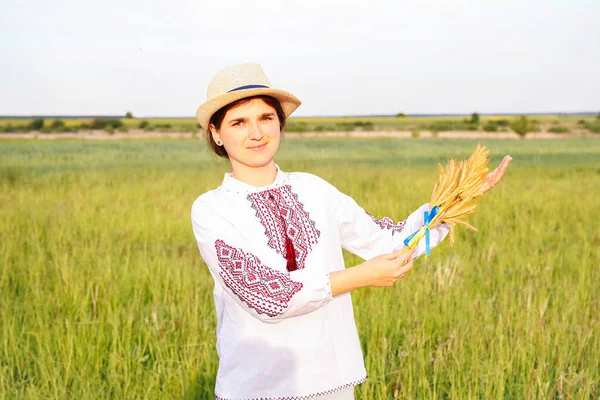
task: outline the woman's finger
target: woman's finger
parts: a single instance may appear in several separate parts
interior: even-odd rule
[[[403,265],[402,265],[398,271],[398,278],[400,278],[403,276],[411,270],[412,270],[414,264],[413,263],[411,259],[409,262]]]
[[[401,251],[398,251],[400,252],[396,252],[387,254],[382,254],[381,257],[382,259],[387,260],[394,260],[400,256],[401,255]]]
[[[401,267],[412,261],[414,252],[415,252],[415,249],[411,249],[406,252],[402,254],[396,259],[398,268],[399,267]]]
[[[493,172],[492,180],[490,189],[497,184],[505,173],[512,159],[509,155],[505,156],[498,168]]]
[[[481,190],[481,194],[485,194],[485,193],[493,188],[500,180],[505,173],[509,165],[512,160],[512,156],[506,155],[503,159],[498,167],[493,171],[488,174]]]

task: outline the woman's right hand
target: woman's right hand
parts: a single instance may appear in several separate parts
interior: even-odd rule
[[[332,272],[329,275],[332,294],[333,297],[349,292],[362,287],[371,286],[376,287],[387,286],[391,286],[399,279],[412,269],[413,265],[413,256],[414,250],[410,250],[400,255],[400,252],[380,255],[362,263],[354,267]]]
[[[413,268],[413,258],[414,248],[401,254],[400,252],[385,254],[375,257],[366,261],[359,266],[365,275],[365,280],[366,286],[381,287],[383,286],[388,287],[392,286],[397,280],[401,278]]]

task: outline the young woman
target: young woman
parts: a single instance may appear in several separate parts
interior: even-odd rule
[[[258,64],[243,64],[227,68],[218,73],[209,84],[206,102],[197,110],[197,120],[206,131],[209,148],[218,155],[230,160],[232,172],[225,175],[221,186],[198,197],[192,207],[191,218],[197,244],[215,282],[214,295],[217,317],[217,352],[220,359],[215,390],[216,398],[221,400],[276,399],[354,399],[353,387],[368,379],[354,319],[350,291],[367,286],[390,286],[412,269],[413,259],[424,253],[424,245],[419,245],[415,251],[399,255],[404,239],[423,225],[423,212],[430,209],[427,203],[398,224],[388,217],[379,220],[367,213],[351,198],[317,176],[299,172],[288,173],[281,171],[274,160],[287,117],[301,104],[291,93],[273,88]],[[350,268],[345,268],[342,247],[368,261]],[[449,231],[447,225],[431,230],[431,246],[439,244]],[[499,180],[508,164],[504,161],[500,168],[489,176],[489,189]]]

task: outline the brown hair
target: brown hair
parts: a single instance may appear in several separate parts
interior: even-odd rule
[[[210,131],[210,126],[213,125],[218,131],[220,128],[223,120],[228,110],[246,102],[256,99],[260,99],[270,106],[274,108],[278,117],[281,131],[283,131],[286,121],[286,117],[279,101],[273,97],[265,95],[258,95],[237,100],[221,108],[212,115],[209,121],[209,128],[206,133],[206,135],[208,146],[218,157],[229,158],[226,150],[224,146],[220,146],[216,144]]]

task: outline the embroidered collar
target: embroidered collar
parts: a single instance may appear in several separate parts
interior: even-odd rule
[[[221,185],[222,188],[230,192],[247,194],[259,192],[264,191],[282,186],[288,183],[288,174],[282,171],[276,163],[275,165],[277,169],[277,174],[275,179],[273,183],[269,185],[261,187],[256,187],[236,179],[231,176],[231,173],[225,173],[223,181]]]

